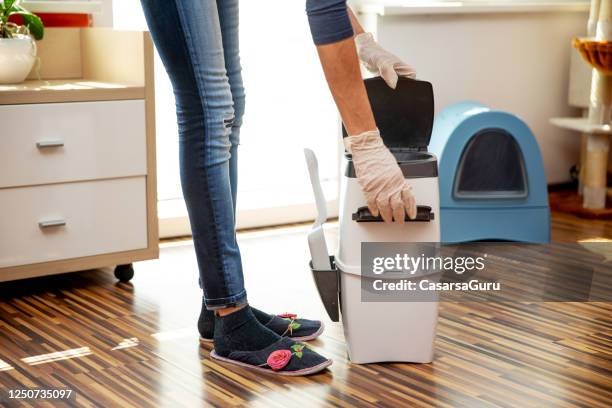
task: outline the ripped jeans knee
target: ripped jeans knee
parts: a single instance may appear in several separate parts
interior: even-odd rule
[[[233,147],[237,147],[240,143],[240,131],[243,121],[243,117],[245,109],[245,100],[244,96],[240,97],[235,97],[233,107],[234,105],[234,113],[230,122],[229,119],[227,123],[231,129],[230,138],[230,142]]]
[[[207,157],[206,166],[214,166],[230,160],[230,151],[232,147],[232,136],[235,117],[232,109],[218,118],[212,117],[208,121],[205,131],[205,148]]]

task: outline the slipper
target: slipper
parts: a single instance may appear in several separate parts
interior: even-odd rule
[[[293,341],[286,337],[283,337],[269,346],[258,351],[234,351],[229,353],[226,357],[218,355],[214,349],[210,352],[210,356],[216,360],[261,372],[286,376],[301,376],[310,375],[321,371],[332,365],[332,360],[326,358],[313,351],[304,344]]]

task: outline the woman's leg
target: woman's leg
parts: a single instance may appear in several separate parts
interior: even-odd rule
[[[214,338],[215,350],[210,354],[215,358],[260,369],[267,365],[267,358],[274,352],[300,346],[300,354],[282,369],[296,374],[320,371],[329,365],[331,361],[280,336],[260,323],[246,302],[240,254],[235,235],[234,205],[235,185],[231,179],[230,161],[232,145],[237,146],[237,131],[239,124],[235,119],[233,90],[241,90],[241,85],[232,87],[226,70],[220,18],[229,18],[223,7],[219,8],[216,0],[141,0],[152,36],[172,82],[176,100],[179,131],[181,182],[189,214],[206,306],[210,309],[218,309],[214,320]],[[239,68],[234,65],[232,76],[239,79]],[[237,36],[237,18],[233,30]]]
[[[312,34],[327,81],[345,126],[349,135],[357,135],[377,128],[362,79],[357,55],[353,37],[353,31],[345,0],[306,0],[306,7]]]
[[[233,100],[224,60],[221,31],[216,1],[212,0],[195,1],[183,0],[141,0],[152,36],[172,82],[175,96],[179,131],[179,142],[181,182],[191,225],[196,253],[207,306],[211,308],[224,308],[246,304],[246,299],[240,253],[235,237],[232,189],[230,181],[230,138],[234,116]]]
[[[234,118],[231,126],[230,141],[231,144],[229,165],[230,169],[230,180],[234,210],[235,216],[237,198],[238,164],[238,148],[240,140],[240,130],[245,109],[245,94],[242,77],[242,70],[239,52],[239,0],[226,0],[217,2],[225,61],[225,66],[229,80],[233,103],[234,111]]]
[[[225,61],[234,107],[234,119],[232,123],[232,130],[230,135],[231,149],[231,157],[229,162],[230,170],[230,180],[235,215],[237,186],[237,157],[240,134],[245,105],[245,95],[241,72],[241,66],[239,52],[239,0],[226,0],[217,2]],[[323,328],[321,322],[304,319],[298,319],[294,322],[300,326],[288,334],[288,325],[287,321],[277,316],[271,315],[255,308],[250,307],[258,321],[278,334],[287,335],[296,338],[309,339],[314,338],[320,334]],[[198,326],[201,336],[206,339],[213,338],[213,317],[210,311],[203,310],[198,321]]]

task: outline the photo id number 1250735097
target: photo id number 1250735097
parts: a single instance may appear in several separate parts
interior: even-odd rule
[[[76,393],[71,389],[49,389],[35,388],[33,389],[7,389],[0,398],[0,402],[7,402],[13,400],[60,400],[75,399]]]

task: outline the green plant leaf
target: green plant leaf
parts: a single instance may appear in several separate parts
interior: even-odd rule
[[[303,354],[300,350],[299,352],[296,352],[295,354],[298,358],[302,358]]]
[[[19,3],[18,0],[4,0],[3,3],[3,7],[2,7],[5,13],[9,12],[12,7],[14,6],[18,6]]]
[[[37,40],[41,40],[44,36],[44,26],[41,19],[36,15],[26,11],[20,11],[13,14],[21,15],[23,19],[25,24],[28,28],[33,37]]]

